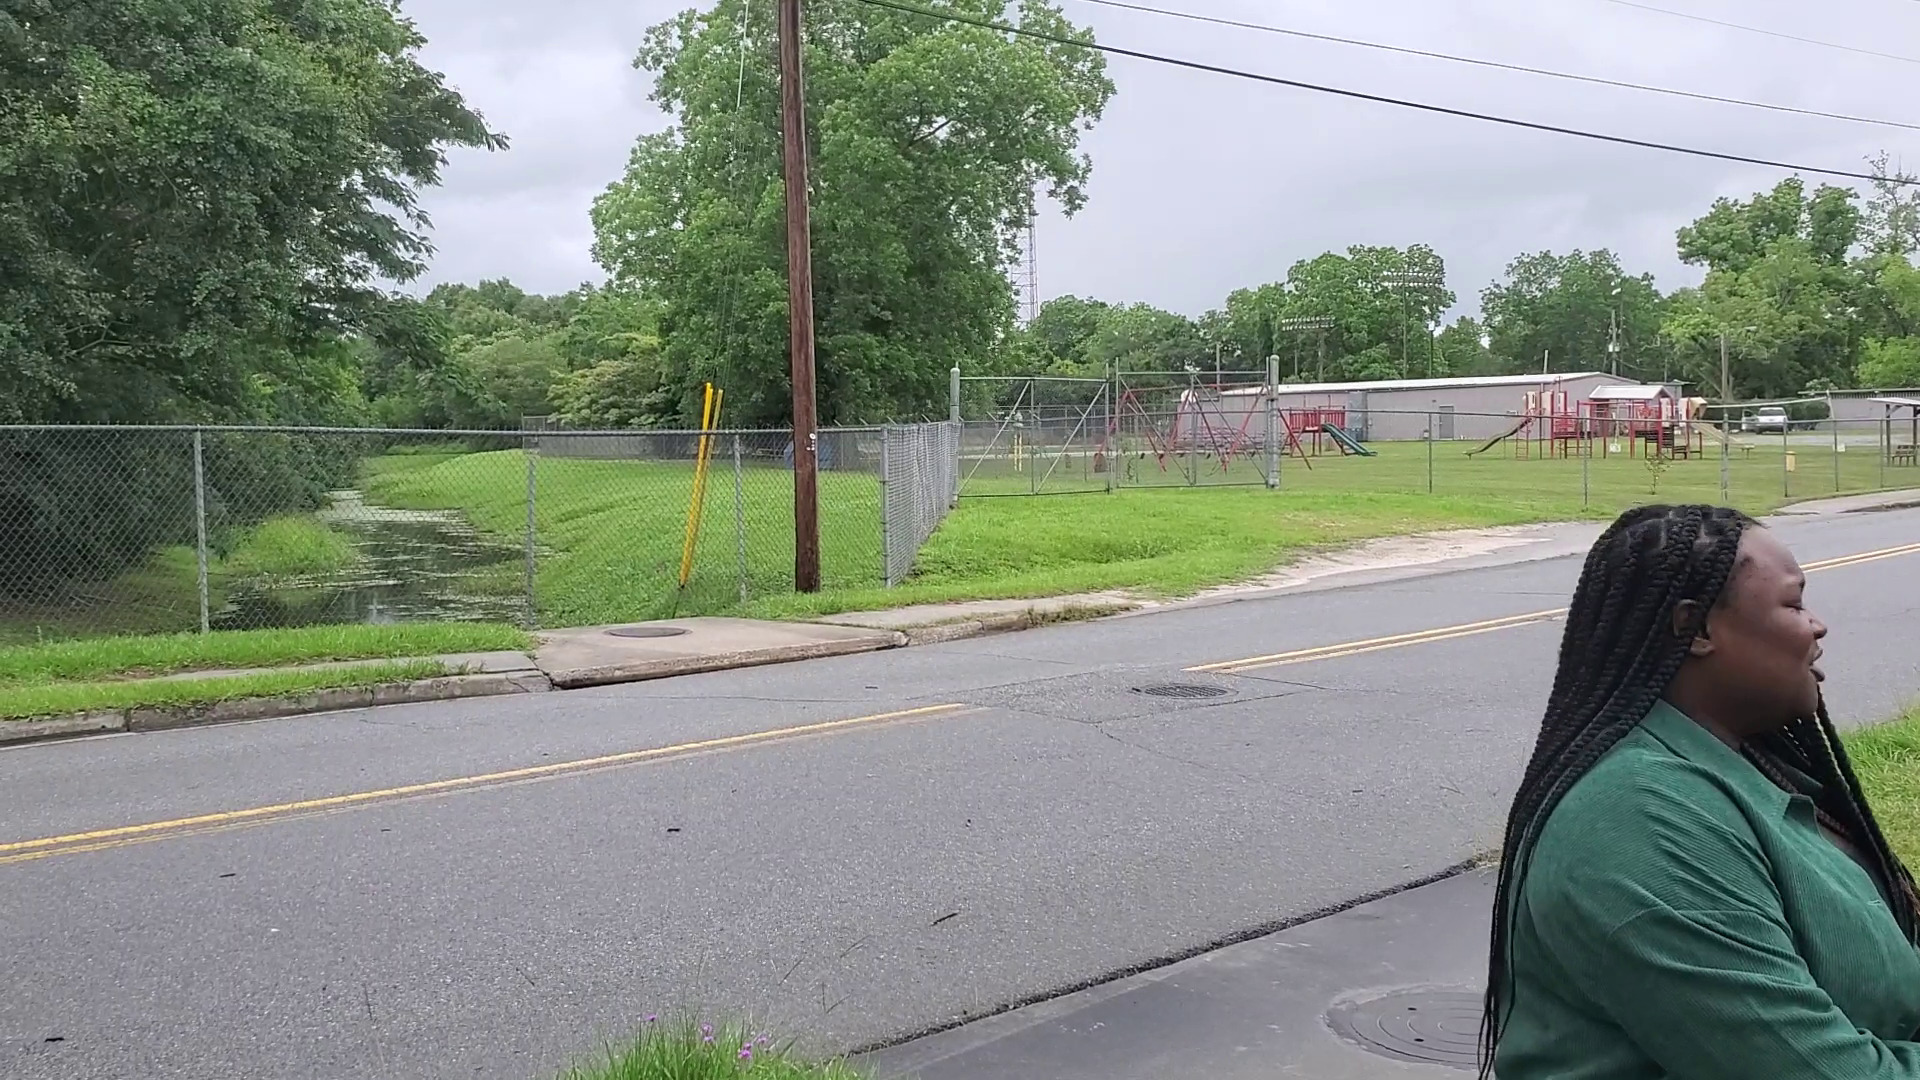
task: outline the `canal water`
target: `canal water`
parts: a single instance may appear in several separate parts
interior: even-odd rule
[[[223,605],[212,614],[216,629],[360,623],[370,624],[433,621],[474,621],[519,622],[526,616],[524,547],[484,536],[455,511],[406,510],[370,504],[358,490],[343,490],[331,494],[331,504],[316,516],[351,539],[361,558],[341,573],[258,581],[237,579],[226,586]]]

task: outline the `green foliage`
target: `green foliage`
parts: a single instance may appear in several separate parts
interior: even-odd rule
[[[1513,374],[1546,371],[1614,371],[1614,354],[1608,348],[1617,328],[1620,373],[1659,380],[1663,375],[1667,357],[1659,333],[1663,302],[1649,275],[1630,276],[1623,271],[1614,252],[1602,249],[1558,255],[1548,251],[1520,256],[1507,267],[1506,280],[1489,286],[1482,294],[1483,317],[1490,337],[1491,373]]]
[[[335,573],[353,565],[359,557],[350,538],[310,516],[287,515],[269,519],[246,530],[223,562],[222,571],[233,576],[280,579]]]
[[[1879,389],[1909,389],[1920,387],[1920,337],[1903,337],[1891,339],[1869,339],[1865,344],[1863,357],[1858,370],[1859,383],[1864,387]]]
[[[1099,116],[1113,90],[1097,53],[840,0],[822,0],[809,6],[806,52],[820,410],[823,422],[893,419],[944,410],[947,370],[956,363],[983,364],[1011,328],[1014,300],[1005,274],[1040,187],[1071,212],[1080,207],[1091,163],[1078,151],[1080,134]],[[664,378],[658,423],[696,420],[699,387],[708,380],[724,388],[736,423],[772,425],[787,417],[785,236],[771,6],[722,0],[709,11],[688,11],[652,29],[636,63],[655,76],[654,100],[674,119],[670,129],[637,141],[626,172],[594,206],[597,257],[618,282],[659,300]],[[1019,25],[1062,36],[1085,37],[1043,0],[1028,0],[1016,9]],[[1002,17],[1006,6],[987,0],[953,0],[939,6],[978,17]]]
[[[127,708],[195,706],[252,698],[308,694],[328,689],[373,686],[424,679],[449,674],[444,665],[434,660],[402,660],[355,667],[295,669],[241,675],[178,679],[120,680],[93,683],[54,681],[0,682],[0,722]]]
[[[425,658],[442,654],[504,650],[522,651],[532,647],[533,636],[508,625],[456,622],[402,625],[338,625],[301,628],[124,636],[0,647],[0,683],[32,681],[86,681],[118,676],[151,676],[218,669],[243,669],[369,659]]]
[[[322,385],[302,372],[313,345],[369,323],[379,302],[376,280],[414,277],[428,251],[415,193],[438,180],[444,146],[502,146],[452,90],[414,58],[423,39],[382,0],[17,0],[0,13],[0,316],[0,364],[7,381],[0,419],[55,422],[274,418],[276,387]]]

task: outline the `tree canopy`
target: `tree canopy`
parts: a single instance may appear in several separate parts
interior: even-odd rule
[[[914,416],[942,406],[950,366],[992,355],[1013,326],[1014,304],[1005,271],[1042,190],[1070,212],[1080,208],[1091,165],[1078,142],[1114,92],[1098,52],[839,0],[817,0],[807,8],[806,63],[820,416],[826,423]],[[699,384],[711,380],[728,388],[729,423],[774,424],[789,415],[784,216],[772,5],[720,0],[712,9],[685,12],[651,30],[635,64],[655,76],[653,99],[674,119],[670,129],[637,141],[625,174],[594,204],[595,255],[614,279],[660,304],[658,391],[645,421],[671,425],[697,416]],[[1073,40],[1091,40],[1043,0],[1025,0],[1017,9],[1017,25]],[[976,17],[1000,17],[1005,5],[987,0],[951,0],[941,8]]]
[[[384,303],[378,282],[411,280],[431,254],[417,192],[437,182],[447,146],[502,147],[505,141],[418,59],[419,32],[380,0],[17,0],[0,12],[0,357],[8,383],[0,415],[15,420],[83,421],[274,418],[276,404],[332,380],[305,369],[339,355],[324,344],[376,322]]]

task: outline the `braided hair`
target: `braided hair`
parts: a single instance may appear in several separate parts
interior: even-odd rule
[[[1480,1080],[1491,1078],[1495,1052],[1510,1008],[1511,919],[1540,830],[1560,800],[1609,750],[1638,725],[1665,692],[1691,650],[1691,638],[1672,632],[1674,612],[1686,600],[1706,610],[1719,600],[1733,572],[1742,534],[1756,522],[1735,510],[1717,507],[1655,505],[1628,510],[1604,531],[1588,555],[1570,605],[1548,707],[1507,821],[1493,910],[1489,973],[1481,1035]],[[1873,816],[1822,700],[1814,717],[1800,718],[1783,730],[1750,741],[1744,753],[1777,784],[1788,786],[1781,764],[1799,770],[1823,786],[1817,807],[1821,823],[1851,843],[1876,872],[1898,922],[1911,941],[1917,937],[1914,881],[1890,847]]]

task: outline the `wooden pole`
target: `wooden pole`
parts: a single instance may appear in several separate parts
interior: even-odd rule
[[[787,227],[793,441],[795,545],[795,590],[804,593],[818,592],[821,584],[818,517],[814,323],[802,44],[801,0],[778,0],[778,57],[782,97],[783,154]]]

